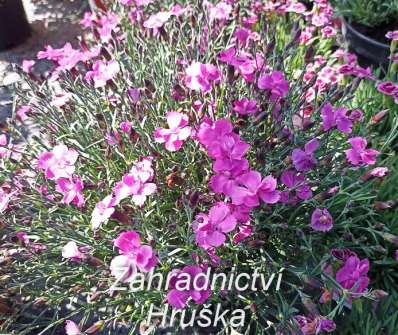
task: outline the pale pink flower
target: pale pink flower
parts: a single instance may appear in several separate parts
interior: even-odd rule
[[[84,196],[82,192],[84,186],[79,176],[76,176],[72,179],[60,178],[55,182],[57,183],[56,187],[56,191],[63,194],[64,196],[62,200],[62,203],[69,205],[71,202],[78,207],[84,206],[85,202]]]
[[[217,20],[222,20],[220,21],[228,20],[230,17],[231,12],[232,14],[232,6],[225,2],[220,1],[222,2],[217,3],[215,6],[209,3],[208,2],[209,8],[209,15],[210,21]]]
[[[22,70],[26,73],[31,73],[31,71],[35,63],[35,61],[31,60],[23,60],[22,63]]]
[[[97,203],[92,213],[91,218],[91,225],[93,230],[95,230],[99,228],[103,223],[107,222],[115,210],[114,205],[114,200],[112,195],[107,195],[104,199]]]
[[[187,126],[188,124],[188,116],[184,114],[172,111],[167,113],[166,118],[169,129],[165,128],[157,128],[154,133],[154,138],[157,143],[165,143],[166,150],[174,152],[180,150],[182,146],[184,141],[191,135],[191,127]]]
[[[370,171],[370,175],[374,176],[375,177],[383,177],[387,175],[389,171],[390,170],[386,167],[376,167]]]
[[[162,27],[169,19],[172,15],[172,13],[170,12],[159,12],[159,13],[151,15],[143,24],[144,27],[150,29],[158,29]]]
[[[120,20],[118,16],[115,14],[111,12],[107,12],[106,14],[101,16],[98,22],[99,26],[98,31],[102,42],[108,42],[112,37],[112,32],[118,32],[119,30],[118,25]]]
[[[120,70],[120,66],[116,60],[112,60],[107,62],[101,60],[97,60],[93,65],[92,70],[86,73],[85,78],[88,81],[94,81],[94,87],[98,88],[106,85],[108,81],[114,79]]]
[[[52,180],[56,180],[60,178],[70,178],[75,171],[75,167],[74,165],[78,157],[78,153],[73,149],[68,149],[68,147],[62,144],[61,144],[54,147],[52,151],[48,152],[43,152],[39,157],[39,168],[43,170],[46,178]]]
[[[55,96],[51,102],[51,105],[55,107],[61,108],[62,107],[71,99],[72,95],[72,93],[65,92],[61,92]]]
[[[5,212],[12,197],[17,193],[16,191],[12,192],[6,192],[4,188],[2,187],[0,187],[0,213],[1,213]]]
[[[26,105],[22,106],[16,111],[17,118],[22,122],[23,122],[29,117],[26,114],[30,112],[31,112],[31,107]]]
[[[80,252],[76,242],[72,241],[69,241],[62,249],[62,257],[74,261],[80,261],[83,259],[84,255]]]
[[[65,329],[66,335],[83,335],[83,334],[80,329],[76,323],[70,320],[66,320],[65,323]]]

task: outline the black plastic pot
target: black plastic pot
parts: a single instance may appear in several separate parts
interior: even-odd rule
[[[390,52],[390,48],[389,45],[379,42],[369,37],[364,35],[357,30],[348,22],[342,17],[342,31],[345,38],[349,44],[350,48],[360,56],[364,57],[367,61],[377,66],[384,66],[388,65]]]
[[[26,17],[25,11],[23,5],[22,0],[0,0],[0,50],[8,49],[19,44],[29,37],[31,32],[29,24]]]

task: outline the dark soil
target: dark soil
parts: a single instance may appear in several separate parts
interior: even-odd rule
[[[354,22],[350,23],[358,32],[379,42],[382,43],[389,45],[390,44],[390,40],[386,38],[386,36],[387,32],[391,31],[398,30],[398,20],[396,19],[391,21],[389,22],[391,23],[381,25],[376,27],[371,27],[367,26]]]

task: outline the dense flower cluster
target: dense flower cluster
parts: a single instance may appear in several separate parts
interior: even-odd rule
[[[251,310],[259,326],[268,316],[275,320],[275,332],[286,331],[294,335],[297,328],[306,335],[334,332],[339,326],[333,321],[345,308],[352,309],[354,300],[375,296],[370,279],[375,268],[390,261],[387,248],[375,244],[382,240],[396,245],[397,238],[385,227],[380,228],[376,207],[394,207],[394,201],[374,204],[377,188],[390,171],[380,163],[386,146],[372,136],[373,128],[367,124],[380,116],[366,114],[352,97],[361,82],[370,83],[372,89],[398,101],[398,85],[389,80],[377,81],[370,68],[361,68],[354,54],[332,47],[339,28],[328,0],[314,0],[310,8],[297,1],[257,1],[249,3],[229,0],[186,5],[150,0],[119,0],[114,6],[115,12],[86,13],[81,24],[91,31],[94,43],[82,41],[78,50],[68,43],[62,48],[45,47],[37,57],[55,63],[46,86],[34,75],[35,60],[24,60],[22,69],[46,94],[31,92],[22,100],[16,113],[17,126],[31,118],[45,134],[44,144],[39,141],[24,153],[8,134],[0,133],[0,160],[7,163],[24,162],[0,188],[0,213],[6,213],[12,226],[16,225],[15,239],[23,261],[38,262],[32,255],[42,251],[44,264],[34,263],[41,275],[44,266],[69,293],[87,294],[90,314],[95,303],[102,319],[84,332],[92,333],[119,320],[126,321],[126,313],[134,310],[131,320],[140,321],[150,303],[168,304],[177,309],[225,300],[226,292],[211,289],[205,275],[209,268],[218,272],[253,271],[254,264],[273,279],[275,271],[285,271],[287,279],[276,299],[269,291],[265,308],[263,293],[257,288],[266,281],[261,275],[254,279],[249,292],[239,292],[227,303]],[[130,284],[142,273],[147,281],[154,269],[173,275],[164,292],[115,292],[116,285]],[[67,317],[65,328],[67,334],[82,334],[82,327]],[[63,275],[66,262],[71,275]],[[387,36],[396,42],[396,31]],[[192,284],[199,277],[200,289]]]

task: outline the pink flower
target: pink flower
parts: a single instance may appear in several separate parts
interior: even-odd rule
[[[128,132],[129,134],[132,128],[132,123],[128,121],[123,121],[122,123],[121,121],[120,127],[121,131],[128,134]]]
[[[70,178],[75,171],[75,167],[74,165],[78,157],[78,153],[73,149],[68,149],[68,147],[62,144],[61,144],[54,147],[52,151],[40,154],[39,159],[39,168],[45,171],[45,178],[52,180],[56,180],[60,178]]]
[[[28,117],[25,115],[30,112],[31,112],[31,107],[26,105],[22,106],[16,111],[17,118],[22,122],[24,122]]]
[[[0,187],[0,213],[1,213],[5,212],[12,197],[17,193],[16,191],[12,192],[6,192],[5,189],[6,188]]]
[[[114,212],[115,211],[114,204],[115,200],[114,200],[112,195],[107,195],[104,199],[97,203],[92,213],[91,220],[92,229],[94,230],[98,229],[101,225],[102,224],[108,221],[108,220]]]
[[[106,85],[108,81],[114,79],[120,70],[119,64],[114,60],[106,62],[99,60],[94,63],[91,71],[88,71],[85,76],[85,80],[89,81],[94,80],[94,87],[98,88]]]
[[[369,279],[367,276],[369,269],[369,260],[367,259],[360,260],[357,256],[351,256],[346,260],[344,265],[337,271],[336,276],[336,280],[344,289],[349,290],[353,293],[353,296],[349,297],[348,301],[363,294],[367,289],[369,283]]]
[[[351,164],[355,166],[366,165],[372,165],[376,163],[376,157],[379,153],[379,151],[372,149],[366,149],[367,143],[366,139],[359,137],[349,138],[349,143],[351,144],[352,148],[344,151],[348,160]]]
[[[110,266],[112,275],[122,282],[128,282],[132,280],[138,269],[143,272],[148,272],[156,266],[158,260],[151,247],[146,245],[141,245],[140,235],[134,231],[128,231],[120,234],[114,241],[114,246],[118,248],[120,255],[113,258]]]
[[[251,100],[247,99],[248,98],[244,98],[240,100],[236,100],[234,103],[234,107],[233,110],[239,114],[241,115],[254,114],[257,110],[257,103],[255,99]]]
[[[236,218],[232,214],[228,205],[221,202],[214,205],[209,211],[209,215],[203,214],[197,215],[195,220],[193,223],[193,229],[195,233],[197,244],[204,249],[208,249],[212,247],[220,247],[226,240],[225,234],[234,230],[236,226],[237,222]]]
[[[204,274],[205,273],[200,266],[186,266],[181,270],[173,270],[173,275],[170,281],[170,290],[167,295],[167,302],[176,309],[183,309],[188,303],[189,297],[197,304],[202,304],[209,298],[211,291],[209,288],[209,284]]]
[[[281,201],[284,203],[289,203],[293,204],[297,203],[300,199],[303,200],[309,200],[312,196],[312,192],[310,187],[305,183],[305,179],[303,175],[299,174],[292,170],[287,170],[282,173],[281,178],[282,183],[290,189],[282,193],[281,196]],[[292,193],[295,195],[291,199],[290,197]]]
[[[228,20],[232,11],[232,6],[225,2],[220,2],[215,5],[215,6],[209,3],[208,2],[209,8],[209,15],[210,21],[217,20],[222,20],[220,21]]]
[[[237,244],[252,235],[253,230],[250,224],[244,224],[238,227],[238,233],[234,235],[233,240],[233,244]]]
[[[62,249],[62,257],[74,261],[78,262],[82,260],[84,256],[79,250],[78,246],[77,246],[76,242],[72,241],[69,241]]]
[[[80,22],[81,25],[86,28],[90,28],[95,26],[95,21],[96,23],[97,18],[96,14],[92,12],[85,12],[84,15],[83,19]]]
[[[386,35],[387,38],[395,41],[398,41],[398,30],[394,31],[389,31]]]
[[[138,206],[143,206],[146,200],[147,196],[153,194],[156,190],[156,185],[152,183],[144,183],[135,175],[130,173],[123,176],[122,181],[118,182],[113,189],[115,195],[114,200],[114,204],[116,205],[120,203],[124,199],[131,196],[134,204]]]
[[[22,70],[26,73],[31,73],[31,71],[35,63],[35,61],[31,60],[23,60],[22,63]]]
[[[199,62],[193,62],[190,66],[186,68],[185,79],[185,85],[192,90],[196,91],[200,91],[204,93],[210,92],[212,87],[212,83],[216,84],[220,83],[222,77],[221,73],[215,65],[209,64],[203,64]]]
[[[376,177],[383,177],[387,175],[389,171],[390,170],[386,167],[376,167],[370,171],[370,175]]]
[[[83,334],[80,329],[76,323],[70,320],[66,320],[65,323],[65,329],[66,335],[83,335]]]
[[[63,107],[70,99],[72,96],[72,94],[67,92],[63,92],[58,94],[57,94],[53,100],[51,101],[51,105],[59,108]]]
[[[158,29],[160,28],[168,21],[172,14],[169,12],[159,12],[156,14],[154,14],[149,17],[143,24],[144,27],[150,29]]]
[[[396,94],[398,94],[398,86],[393,83],[394,82],[388,81],[387,82],[383,82],[378,84],[377,86],[377,90],[382,93],[386,95],[393,96]]]
[[[7,136],[5,134],[1,134],[0,137],[0,158],[4,158],[8,156],[9,152],[7,145],[8,141],[7,140]]]
[[[267,176],[262,181],[260,172],[254,171],[250,171],[242,175],[237,178],[237,183],[241,186],[236,186],[232,188],[230,195],[232,199],[232,203],[236,205],[244,205],[250,208],[259,206],[260,202],[259,201],[260,197],[265,203],[273,204],[279,201],[280,197],[280,193],[276,190],[277,182],[275,178],[271,176]]]
[[[306,172],[310,170],[317,164],[317,160],[314,156],[314,152],[318,149],[319,145],[319,141],[317,139],[313,139],[311,140],[305,144],[304,150],[300,149],[294,149],[292,153],[292,157],[293,163],[297,171],[304,172]]]
[[[154,133],[155,142],[160,143],[165,143],[166,150],[173,152],[180,150],[182,146],[184,141],[191,135],[191,127],[187,126],[188,124],[188,116],[184,114],[172,111],[167,113],[166,118],[169,129],[163,128],[157,128]]]
[[[108,11],[106,14],[101,16],[98,22],[99,26],[98,31],[102,42],[108,42],[112,37],[112,32],[116,32],[119,30],[118,25],[120,20],[118,16],[115,14]]]
[[[266,74],[259,77],[258,82],[258,89],[271,90],[271,100],[274,101],[280,98],[284,98],[288,94],[289,88],[289,82],[284,78],[284,74],[279,71],[275,71],[270,74]]]
[[[326,209],[322,209],[316,208],[312,214],[311,219],[311,228],[317,231],[325,232],[331,230],[333,226],[333,219],[328,210]]]
[[[339,131],[348,134],[352,132],[352,123],[351,119],[347,115],[348,109],[341,107],[334,109],[332,105],[328,101],[321,110],[321,114],[323,122],[323,130],[327,131],[336,126]]]
[[[325,26],[321,31],[323,39],[324,38],[330,38],[336,36],[337,32],[336,33],[336,29],[331,26]]]
[[[84,196],[82,192],[84,186],[79,176],[76,176],[72,179],[60,178],[55,182],[57,183],[56,187],[56,191],[63,194],[64,198],[62,199],[62,203],[69,205],[72,201],[78,208],[84,206],[85,202]]]

